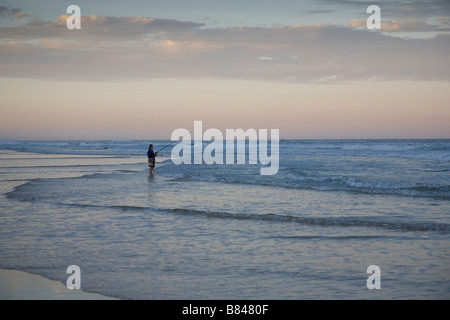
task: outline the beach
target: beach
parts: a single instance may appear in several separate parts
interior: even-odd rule
[[[174,165],[170,159],[170,148],[161,153],[153,176],[149,176],[146,158],[147,142],[141,141],[1,141],[0,146],[1,207],[0,250],[1,299],[152,299],[448,299],[450,295],[449,243],[450,237],[449,140],[281,140],[280,145],[280,169],[276,176],[260,176],[260,165]],[[81,270],[81,290],[68,290],[65,285],[68,276],[66,268],[76,264]],[[381,289],[369,289],[367,267],[377,265],[381,271]],[[156,151],[171,141],[155,141]]]
[[[109,300],[113,298],[91,293],[87,293],[79,290],[70,290],[65,286],[59,282],[46,279],[43,277],[26,273],[21,271],[0,269],[0,300]]]

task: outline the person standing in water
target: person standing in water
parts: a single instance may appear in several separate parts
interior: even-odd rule
[[[152,175],[152,172],[155,166],[155,157],[157,156],[158,152],[154,152],[153,150],[153,146],[151,143],[149,146],[149,149],[147,153],[148,159],[148,165],[150,169],[150,175]]]

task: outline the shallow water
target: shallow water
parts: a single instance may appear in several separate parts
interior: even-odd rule
[[[154,177],[149,177],[145,156],[145,142],[17,142],[2,142],[0,156],[1,191],[4,195],[0,200],[0,267],[28,271],[65,283],[67,266],[77,264],[82,270],[82,290],[128,299],[444,299],[450,298],[449,236],[450,232],[450,140],[280,141],[280,170],[276,176],[261,176],[256,165],[175,165],[169,160],[157,163]],[[366,268],[377,264],[381,270],[381,290],[368,290]],[[170,156],[168,149],[162,156]]]

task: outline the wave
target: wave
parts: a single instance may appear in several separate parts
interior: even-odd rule
[[[149,210],[149,208],[147,207],[138,206],[122,205],[113,205],[107,206],[103,205],[83,204],[75,204],[59,203],[57,204],[64,205],[75,206],[79,207],[88,208],[94,208],[99,209],[97,208],[106,209],[115,209],[123,211],[131,211],[138,210],[136,211],[145,210]]]
[[[429,183],[416,183],[411,182],[407,183],[393,182],[367,181],[360,181],[347,177],[330,177],[310,176],[301,172],[294,173],[293,170],[287,170],[279,177],[275,177],[268,179],[258,177],[254,178],[247,175],[239,175],[223,174],[217,173],[209,175],[196,174],[197,172],[190,173],[170,172],[161,172],[163,176],[174,179],[172,181],[187,182],[197,181],[214,183],[217,182],[235,184],[257,185],[261,186],[322,191],[338,191],[378,195],[390,195],[412,197],[426,197],[444,199],[450,199],[450,185],[444,185]]]
[[[276,222],[282,222],[297,223],[301,225],[328,227],[366,227],[379,228],[391,230],[414,231],[433,231],[446,232],[450,231],[450,224],[438,223],[409,222],[395,221],[390,221],[385,219],[375,218],[351,217],[302,217],[289,215],[269,214],[254,214],[217,212],[188,209],[177,208],[175,209],[158,209],[173,213],[187,215],[199,215],[211,218],[233,219],[244,220],[252,220]]]
[[[311,240],[339,240],[337,241],[344,240],[371,240],[384,239],[387,237],[384,235],[357,235],[341,236],[319,235],[299,235],[287,236],[279,235],[277,236],[271,236],[267,238],[271,239],[275,239],[273,238],[282,239],[286,239]],[[403,236],[400,237],[403,241],[406,238]],[[390,238],[391,238],[395,237],[391,235]],[[410,239],[414,239],[416,238],[412,238]]]
[[[415,150],[419,150],[423,147],[421,145],[399,144],[369,144],[353,143],[355,144],[344,145],[341,150],[360,150],[381,151],[402,151]]]
[[[450,224],[431,222],[398,221],[377,217],[330,217],[298,216],[286,214],[262,214],[236,213],[200,210],[181,208],[157,208],[140,206],[124,205],[103,205],[87,204],[65,203],[55,203],[59,205],[74,207],[96,209],[108,209],[124,211],[139,211],[148,213],[155,212],[168,213],[182,215],[202,216],[207,218],[224,219],[242,220],[263,221],[277,223],[293,223],[306,226],[329,227],[358,227],[375,228],[389,230],[427,232],[431,231],[436,232],[450,232]],[[345,236],[350,239],[356,236]],[[374,236],[365,236],[369,238],[374,238]]]
[[[110,204],[80,203],[69,200],[62,197],[45,197],[41,199],[35,193],[28,190],[29,186],[43,181],[48,181],[48,179],[34,179],[22,185],[15,187],[14,190],[5,194],[8,198],[21,201],[32,202],[38,201],[63,206],[104,210],[107,209],[125,211],[139,211],[149,215],[153,212],[158,212],[185,215],[200,216],[208,218],[261,221],[280,223],[293,223],[306,226],[329,227],[357,227],[378,228],[390,230],[411,231],[425,231],[450,232],[450,224],[435,222],[411,221],[392,216],[374,217],[355,216],[349,217],[323,216],[305,215],[299,216],[297,212],[275,213],[258,214],[258,213],[235,212],[199,210],[175,207],[176,208],[153,207],[145,205],[130,205],[118,203]],[[60,178],[63,179],[93,179],[106,176],[104,174],[94,173],[75,178]],[[38,187],[39,183],[31,188]]]
[[[349,140],[342,140],[340,141],[319,141],[307,143],[303,141],[298,141],[294,143],[285,142],[280,145],[280,154],[291,155],[314,155],[337,156],[353,156],[390,158],[404,158],[433,160],[446,162],[450,161],[450,140],[405,140],[388,140],[384,141],[370,140],[359,141]]]
[[[401,157],[436,160],[439,161],[450,161],[450,140],[280,140],[280,154],[287,155],[315,155],[319,154],[332,155],[368,155],[378,157]],[[85,141],[81,140],[77,141],[22,141],[0,140],[0,149],[12,150],[26,152],[57,154],[100,155],[145,155],[148,147],[148,141],[142,140],[101,140]],[[156,140],[152,142],[157,150],[171,143],[171,140]],[[170,156],[171,148],[167,148],[161,152],[161,156]],[[204,142],[204,147],[209,143]]]
[[[7,166],[2,168],[14,169],[33,168],[74,168],[93,167],[105,167],[105,165],[25,165],[21,166]]]
[[[143,140],[118,140],[78,141],[20,141],[0,140],[0,149],[22,152],[42,154],[69,155],[104,155],[127,156],[145,155],[148,148],[148,142]],[[154,141],[155,145],[164,145],[169,141],[163,140]],[[170,155],[170,150],[166,149],[161,155]]]

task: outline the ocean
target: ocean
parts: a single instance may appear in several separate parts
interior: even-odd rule
[[[450,140],[280,140],[280,166],[277,175],[260,175],[260,165],[242,164],[209,165],[205,164],[175,165],[170,158],[172,147],[164,149],[159,155],[153,177],[149,175],[146,156],[148,144],[153,143],[157,152],[171,141],[0,141],[0,268],[21,270],[66,283],[68,265],[78,265],[81,271],[81,290],[124,299],[276,299],[290,300],[311,299],[450,299]],[[380,289],[369,289],[367,267],[378,265]]]

